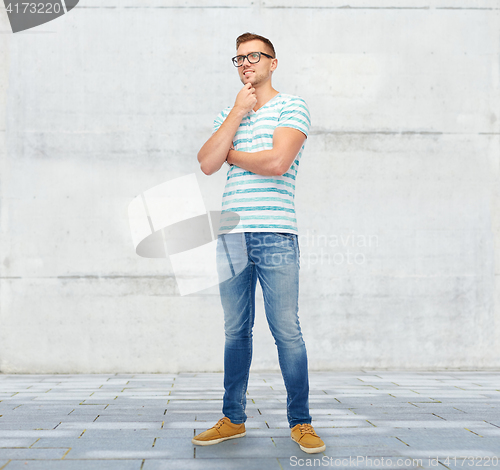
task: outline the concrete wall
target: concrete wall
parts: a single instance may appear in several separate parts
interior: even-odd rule
[[[222,370],[224,336],[221,304],[216,286],[191,296],[180,296],[169,259],[143,259],[134,253],[127,213],[128,203],[141,192],[179,176],[196,173],[208,208],[219,209],[226,168],[209,178],[200,171],[195,154],[209,136],[215,114],[232,102],[241,85],[231,61],[236,36],[249,30],[272,38],[280,62],[272,82],[279,91],[301,95],[309,104],[314,124],[300,167],[296,196],[301,248],[300,317],[312,370],[356,368],[500,368],[500,90],[499,81],[500,9],[496,0],[352,0],[237,1],[221,0],[83,0],[71,13],[35,29],[12,35],[5,10],[0,12],[0,232],[0,371],[5,372],[165,372]],[[259,286],[252,369],[278,369],[276,349],[265,319]]]

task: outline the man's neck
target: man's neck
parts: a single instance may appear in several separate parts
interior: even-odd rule
[[[269,84],[269,86],[264,88],[257,88],[255,92],[256,98],[257,98],[257,102],[253,110],[257,111],[269,101],[276,96],[279,92],[276,90]]]

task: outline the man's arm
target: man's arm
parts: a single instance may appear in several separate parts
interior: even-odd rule
[[[233,164],[248,171],[265,176],[280,176],[287,172],[301,148],[306,138],[305,134],[297,129],[289,127],[278,127],[274,130],[273,137],[273,148],[269,150],[265,150],[252,153],[233,150],[229,150],[227,157],[228,163]]]
[[[206,175],[210,175],[219,170],[225,161],[232,143],[233,139],[244,116],[254,107],[257,102],[255,94],[255,90],[249,82],[240,91],[236,98],[235,104],[229,114],[219,128],[207,141],[202,147],[198,153],[198,159],[201,169]]]

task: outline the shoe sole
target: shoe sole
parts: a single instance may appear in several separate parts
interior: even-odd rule
[[[204,446],[216,444],[229,439],[239,438],[245,436],[246,434],[246,430],[245,432],[231,436],[210,440],[204,441],[200,441],[193,438],[192,441],[193,444]]]
[[[312,448],[308,448],[303,446],[292,438],[291,439],[298,444],[301,450],[309,454],[314,453],[318,453],[322,452],[326,449],[326,445],[320,446],[322,447]]]

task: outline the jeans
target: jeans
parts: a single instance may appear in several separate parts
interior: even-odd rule
[[[234,423],[242,423],[246,421],[246,394],[252,357],[252,334],[255,312],[255,292],[257,277],[262,288],[266,315],[269,327],[277,346],[279,363],[287,393],[287,417],[290,427],[303,423],[311,423],[308,398],[309,392],[307,354],[299,323],[298,305],[300,257],[297,235],[288,233],[262,232],[246,232],[219,235],[217,243],[217,268],[220,279],[226,279],[219,283],[219,287],[224,314],[225,338],[224,361],[224,382],[223,413]]]

